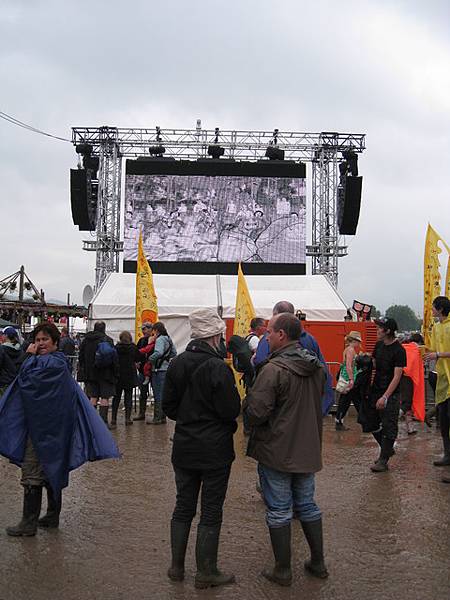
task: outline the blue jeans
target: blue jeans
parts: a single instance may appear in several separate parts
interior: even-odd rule
[[[152,373],[151,379],[151,383],[154,399],[154,404],[158,411],[162,412],[162,401],[164,386],[165,379],[167,371],[165,370],[160,370]]]
[[[258,463],[258,471],[261,487],[266,505],[266,522],[269,528],[282,527],[290,523],[293,517],[305,522],[315,521],[321,518],[321,512],[314,499],[315,483],[315,475],[311,474],[280,472]]]

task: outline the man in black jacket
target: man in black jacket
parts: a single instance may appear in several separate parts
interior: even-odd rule
[[[177,500],[171,523],[172,564],[167,574],[172,581],[181,581],[184,577],[184,561],[191,523],[196,511],[198,497],[201,489],[201,514],[197,532],[196,552],[197,572],[194,583],[197,588],[214,587],[234,582],[234,576],[222,574],[217,568],[217,555],[223,508],[232,463],[235,457],[233,445],[233,435],[237,427],[236,420],[240,411],[240,399],[235,384],[233,373],[217,352],[226,325],[213,309],[198,309],[189,316],[192,340],[184,353],[173,359],[168,368],[163,397],[163,411],[171,419],[176,421],[172,455],[177,491]]]
[[[94,330],[87,333],[80,346],[79,357],[79,365],[81,376],[81,381],[85,381],[85,391],[95,408],[99,403],[99,414],[106,424],[108,424],[108,415],[110,399],[114,396],[119,372],[119,362],[117,353],[114,349],[114,343],[112,339],[106,335],[106,326],[104,322],[99,321],[94,324]],[[110,360],[109,364],[99,365],[97,361],[97,349],[102,342],[107,342],[114,350],[110,355]]]

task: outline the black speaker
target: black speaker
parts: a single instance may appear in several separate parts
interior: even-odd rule
[[[340,234],[345,235],[355,235],[359,219],[362,187],[362,176],[346,176],[344,180],[344,185],[341,185],[338,190],[337,213],[338,229]]]
[[[78,225],[80,231],[92,231],[96,229],[97,185],[92,183],[91,184],[90,173],[84,169],[70,169],[71,198],[71,204],[72,218],[75,225]]]

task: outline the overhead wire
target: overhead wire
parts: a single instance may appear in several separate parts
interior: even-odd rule
[[[4,112],[0,111],[0,117],[6,121],[23,128],[29,131],[43,135],[58,140],[67,142],[72,143],[71,140],[66,138],[49,133],[39,129],[33,126],[23,122],[8,114]]]

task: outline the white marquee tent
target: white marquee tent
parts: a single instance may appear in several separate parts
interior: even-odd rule
[[[223,319],[234,318],[237,276],[201,275],[182,275],[154,274],[154,283],[158,301],[159,317],[165,324],[178,350],[182,352],[190,338],[188,316],[191,311],[199,307],[222,308]],[[305,313],[308,320],[343,320],[347,308],[337,292],[324,276],[320,275],[274,276],[245,276],[257,315],[266,319],[270,318],[273,305],[279,300],[288,300]],[[97,292],[90,306],[90,321],[106,321],[107,333],[117,341],[120,331],[128,330],[134,333],[135,291],[135,274],[112,273]]]

